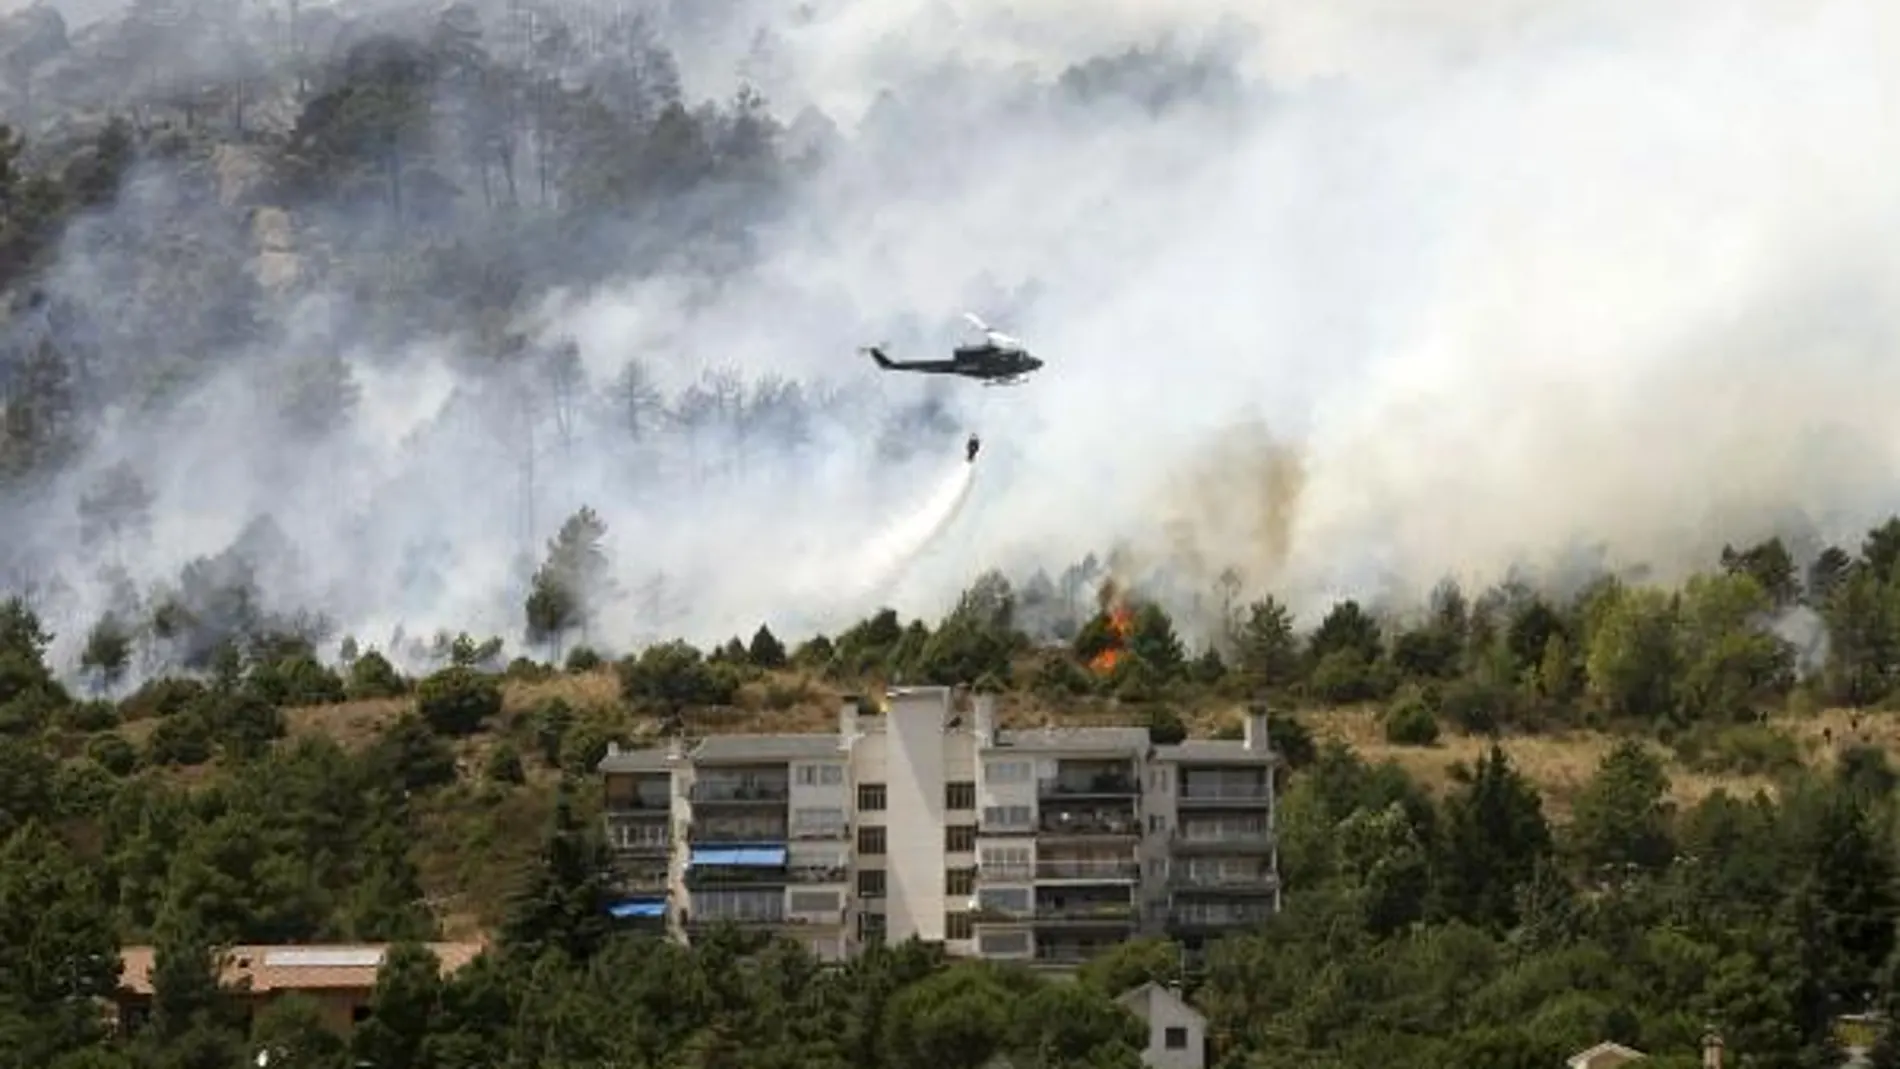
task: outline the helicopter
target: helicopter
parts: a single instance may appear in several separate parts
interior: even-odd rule
[[[1021,384],[1028,375],[1043,366],[1043,361],[1030,354],[1020,340],[991,328],[974,313],[965,312],[964,317],[984,335],[983,343],[956,346],[948,360],[894,361],[878,346],[866,346],[860,351],[867,352],[881,369],[888,371],[909,371],[930,374],[951,374],[980,380],[985,386]]]

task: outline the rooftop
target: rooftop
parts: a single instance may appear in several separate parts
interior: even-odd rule
[[[771,761],[839,757],[844,753],[841,737],[835,733],[820,734],[746,735],[717,735],[707,737],[690,752],[694,762]]]
[[[1031,729],[1004,729],[997,732],[990,748],[1037,752],[1064,752],[1085,751],[1121,754],[1148,750],[1151,745],[1148,729],[1140,727],[1046,727]]]
[[[627,750],[620,749],[617,744],[610,744],[608,752],[597,765],[597,771],[615,773],[662,772],[669,770],[669,754],[665,748],[651,748]]]
[[[1184,763],[1256,763],[1279,759],[1275,753],[1251,750],[1240,740],[1189,739],[1177,744],[1157,747],[1154,756],[1157,761]]]
[[[235,986],[247,981],[250,991],[345,989],[373,988],[388,944],[331,944],[327,945],[241,945],[230,947],[224,963],[223,983]],[[156,953],[152,946],[122,947],[120,987],[137,995],[153,994],[151,975]],[[440,960],[445,974],[467,966],[486,946],[481,942],[424,943]]]

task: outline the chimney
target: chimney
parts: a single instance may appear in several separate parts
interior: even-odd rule
[[[1724,1042],[1718,1034],[1711,1030],[1704,1035],[1702,1042],[1703,1069],[1722,1069]]]
[[[611,740],[607,742],[606,751],[606,756],[610,758],[619,756],[622,751],[619,742]]]
[[[677,763],[685,758],[685,749],[684,740],[677,736],[673,736],[667,743],[667,756],[669,763]]]
[[[978,693],[972,697],[973,727],[977,745],[986,747],[992,745],[994,737],[995,695],[987,693]]]
[[[1243,745],[1246,750],[1253,753],[1265,754],[1270,751],[1270,743],[1268,727],[1268,712],[1265,703],[1256,703],[1249,706],[1243,726]]]
[[[860,705],[860,696],[853,694],[844,694],[840,699],[838,734],[842,740],[850,740],[859,734],[858,724]]]

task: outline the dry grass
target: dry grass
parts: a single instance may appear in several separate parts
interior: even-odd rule
[[[1455,765],[1473,766],[1492,744],[1489,738],[1446,732],[1436,746],[1424,747],[1395,745],[1386,741],[1375,711],[1364,709],[1341,709],[1306,713],[1302,717],[1317,737],[1343,740],[1370,763],[1393,761],[1437,795],[1450,784]],[[1567,819],[1572,802],[1618,739],[1602,732],[1580,731],[1503,738],[1498,741],[1514,766],[1536,785],[1543,794],[1547,813],[1555,820]],[[1645,744],[1663,761],[1671,782],[1672,799],[1680,806],[1693,805],[1718,788],[1746,796],[1761,790],[1773,791],[1773,783],[1764,777],[1708,775],[1683,768],[1671,752],[1656,743]]]

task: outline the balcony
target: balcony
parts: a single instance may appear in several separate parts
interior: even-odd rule
[[[1026,906],[1016,907],[994,902],[979,904],[970,911],[973,924],[1021,924],[1030,922],[1035,916],[1034,909]]]
[[[790,922],[789,916],[782,911],[775,912],[703,914],[699,913],[686,913],[682,923],[689,929],[702,931],[726,924],[752,929],[785,925]]]
[[[1033,882],[1034,870],[1030,864],[1001,864],[979,865],[977,869],[977,879],[979,883],[999,884],[1019,884]]]
[[[790,800],[789,783],[702,782],[693,784],[688,795],[695,806],[729,806],[784,805]]]
[[[1132,806],[1112,808],[1065,807],[1055,810],[1044,809],[1038,824],[1038,837],[1061,838],[1139,838],[1143,832],[1139,815]]]
[[[1167,885],[1171,891],[1243,893],[1268,893],[1277,889],[1279,884],[1277,874],[1263,868],[1255,871],[1195,871],[1177,866],[1170,873]]]
[[[1223,907],[1217,906],[1193,907],[1175,907],[1167,913],[1167,926],[1171,932],[1201,934],[1255,928],[1265,924],[1272,918],[1274,912],[1270,904],[1263,903],[1258,905]]]
[[[670,854],[672,846],[671,828],[664,820],[629,820],[622,816],[611,814],[604,819],[605,839],[612,850],[618,855],[658,857]]]
[[[847,866],[820,866],[804,865],[791,867],[787,871],[788,882],[795,884],[845,884],[851,881],[851,869]]]
[[[643,796],[636,793],[617,797],[609,795],[604,799],[603,808],[605,812],[610,813],[666,815],[670,811],[672,800],[670,794],[659,796]]]
[[[1078,858],[1041,860],[1036,865],[1035,879],[1039,881],[1080,881],[1128,882],[1140,879],[1140,864],[1132,859]]]
[[[1061,775],[1043,780],[1035,780],[1035,794],[1040,797],[1138,797],[1142,792],[1142,784],[1128,773],[1092,773],[1088,775]]]
[[[1264,824],[1253,826],[1201,826],[1187,824],[1181,826],[1170,838],[1171,850],[1183,854],[1212,853],[1237,854],[1268,853],[1273,849],[1273,836]]]
[[[1045,899],[1037,903],[1033,920],[1038,925],[1112,925],[1118,927],[1132,925],[1137,917],[1137,909],[1133,902],[1126,900],[1051,900]]]
[[[695,821],[688,827],[688,842],[695,844],[712,844],[783,843],[788,841],[786,827],[783,823]]]
[[[847,840],[852,836],[849,823],[831,823],[829,824],[794,824],[790,829],[790,839],[800,841],[832,841]]]
[[[1183,787],[1177,798],[1177,807],[1206,808],[1258,808],[1271,802],[1271,791],[1264,779],[1258,782],[1217,782],[1196,781],[1190,777],[1183,783]]]

